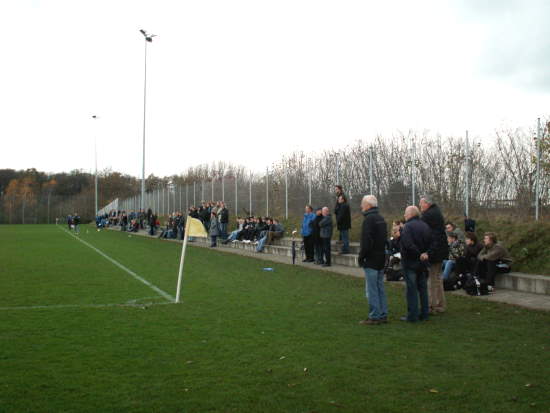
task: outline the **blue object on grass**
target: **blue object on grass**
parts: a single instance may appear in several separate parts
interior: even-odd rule
[[[263,268],[264,271],[272,271],[270,272],[274,271],[274,268],[268,267]]]

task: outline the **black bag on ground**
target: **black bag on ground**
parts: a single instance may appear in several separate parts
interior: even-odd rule
[[[392,268],[387,268],[385,272],[386,277],[386,281],[390,281],[394,282],[396,281],[400,281],[404,278],[402,273],[400,270],[396,270]]]
[[[488,286],[486,283],[481,281],[478,277],[472,274],[466,274],[465,279],[464,285],[464,289],[468,295],[475,296],[489,295]]]
[[[446,291],[452,291],[460,289],[463,286],[459,285],[459,278],[457,274],[452,273],[448,278],[444,280],[443,284],[445,292]]]

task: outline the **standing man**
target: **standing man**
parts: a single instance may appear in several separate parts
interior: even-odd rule
[[[321,237],[323,267],[331,267],[331,242],[333,231],[333,222],[328,207],[323,207],[322,212],[322,218],[319,223],[320,231],[320,239]]]
[[[442,263],[449,255],[444,219],[440,209],[428,195],[423,195],[420,200],[420,208],[422,212],[421,220],[427,224],[431,232],[431,242],[428,251],[422,253],[420,259],[425,262],[429,263],[429,279],[428,284],[429,288],[430,310],[431,314],[438,313],[443,313],[446,309],[446,297],[445,299],[442,277]]]
[[[360,247],[360,251],[358,259],[359,265],[364,268],[366,284],[366,294],[369,304],[370,309],[368,319],[360,321],[360,324],[369,325],[376,325],[387,322],[388,311],[387,302],[384,286],[385,248],[387,237],[387,226],[385,220],[379,213],[376,196],[371,195],[367,195],[362,198],[361,207],[364,218],[362,229]]]
[[[223,241],[227,238],[227,230],[229,219],[229,212],[224,202],[222,201],[218,210],[219,221],[220,225],[220,230],[221,234],[220,235]]]
[[[81,220],[79,215],[75,212],[73,218],[73,220],[74,230],[76,234],[79,234],[79,227]]]
[[[322,212],[322,208],[317,208],[315,212],[315,218],[312,223],[312,234],[314,245],[315,264],[319,265],[323,264],[323,257],[322,240],[320,236],[320,228],[319,224],[323,218]]]
[[[404,217],[406,221],[400,236],[400,248],[406,286],[407,316],[401,318],[402,321],[412,322],[423,321],[427,321],[429,316],[429,301],[427,285],[427,270],[426,266],[427,262],[421,260],[421,256],[427,252],[431,243],[431,231],[427,224],[419,219],[420,212],[416,206],[408,206],[405,211]],[[420,300],[420,313],[419,310],[419,298]]]
[[[314,220],[316,216],[313,212],[313,209],[311,205],[306,205],[303,219],[302,223],[301,234],[303,238],[303,241],[305,253],[305,258],[302,262],[314,262],[314,247],[313,230],[312,225]]]
[[[349,231],[351,228],[351,215],[350,208],[345,195],[340,193],[337,200],[337,210],[335,211],[337,224],[337,228],[339,231],[339,240],[342,244],[342,248],[340,254],[349,254]]]

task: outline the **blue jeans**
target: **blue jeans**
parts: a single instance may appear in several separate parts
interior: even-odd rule
[[[369,319],[378,320],[387,318],[388,312],[387,300],[384,288],[384,270],[377,270],[370,268],[364,268],[366,285],[366,296],[368,300],[370,309],[369,314]]]
[[[236,240],[240,232],[239,230],[235,230],[234,232],[233,230],[229,236],[226,240],[228,241],[232,241]]]
[[[258,252],[262,252],[265,244],[267,240],[267,235],[266,233],[258,242],[258,244],[256,250]]]
[[[221,234],[220,235],[223,240],[225,240],[227,237],[227,223],[220,223],[219,226],[220,226],[220,230]]]
[[[444,260],[443,262],[443,266],[442,279],[445,280],[450,276],[455,266],[456,262],[453,260]]]
[[[421,320],[427,320],[429,315],[429,303],[427,281],[427,274],[425,271],[408,268],[404,268],[404,276],[406,283],[407,315],[407,321],[414,322]],[[419,300],[420,302],[420,312],[419,309]]]
[[[216,247],[217,245],[217,236],[213,235],[211,237],[211,243],[210,247]]]
[[[339,240],[343,242],[342,253],[349,253],[349,230],[341,230],[339,233]]]

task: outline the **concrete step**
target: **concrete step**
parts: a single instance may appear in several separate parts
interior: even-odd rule
[[[335,253],[331,253],[333,265],[334,264],[352,267],[357,267],[357,254],[351,254],[339,255]],[[274,244],[265,246],[263,253],[291,257],[292,255],[291,241],[289,246],[285,245],[280,245]],[[252,243],[236,242],[231,242],[225,245],[218,242],[218,247],[223,248],[227,248],[240,249],[248,251],[256,251],[256,245]],[[296,257],[297,260],[302,260],[304,257],[297,244]],[[204,238],[197,238],[195,242],[203,244],[208,244],[211,242]]]
[[[518,291],[537,294],[550,295],[550,276],[526,274],[522,273],[515,273],[513,272],[508,274],[498,274],[495,279],[495,285],[497,288],[501,288]]]

